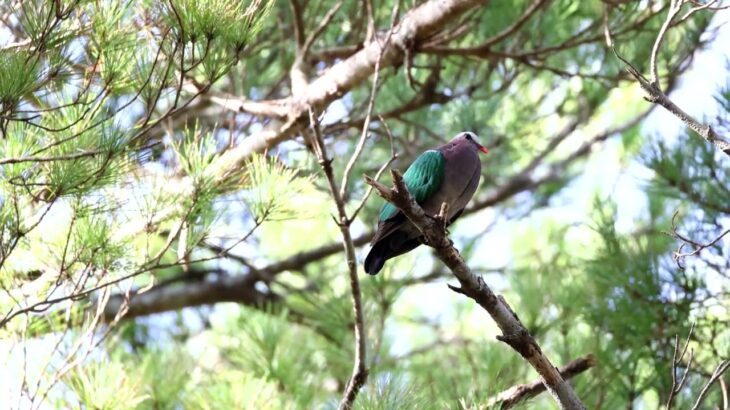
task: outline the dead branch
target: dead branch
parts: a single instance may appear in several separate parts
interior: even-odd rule
[[[344,394],[339,406],[339,410],[350,410],[360,390],[367,380],[368,372],[366,361],[366,350],[365,327],[360,286],[357,271],[357,262],[354,245],[350,231],[350,222],[345,207],[345,200],[338,189],[331,164],[332,160],[328,157],[325,144],[321,132],[318,119],[310,107],[309,113],[312,135],[312,146],[323,169],[338,213],[338,224],[340,228],[350,280],[353,308],[355,319],[355,356],[352,374],[345,388]]]
[[[692,409],[693,410],[699,409],[713,383],[721,378],[725,371],[727,371],[730,366],[730,359],[719,364],[714,371],[710,378],[705,385],[699,395]]]
[[[661,89],[658,76],[657,62],[658,52],[666,32],[671,25],[674,18],[679,12],[686,0],[672,0],[667,17],[657,36],[651,53],[650,62],[651,79],[648,79],[640,72],[632,64],[619,54],[615,47],[608,23],[608,10],[606,11],[604,21],[604,32],[607,45],[619,60],[626,65],[626,69],[639,84],[644,91],[646,100],[663,107],[680,120],[689,128],[726,155],[730,156],[730,143],[715,132],[710,125],[703,124],[677,106]],[[687,18],[691,13],[704,9],[695,7],[683,19]]]
[[[680,354],[679,347],[679,337],[675,336],[674,350],[672,362],[672,385],[666,407],[667,410],[671,410],[675,396],[679,393],[685,384],[692,365],[694,354],[694,349],[690,350],[689,358],[686,365],[684,374],[679,381],[677,377],[677,369],[683,363],[695,325],[695,323],[692,323],[685,343]]]

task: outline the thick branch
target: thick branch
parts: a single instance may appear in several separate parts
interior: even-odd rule
[[[251,276],[247,275],[230,276],[216,275],[214,279],[203,277],[197,278],[188,274],[190,279],[152,288],[146,292],[140,293],[133,291],[130,295],[127,306],[129,311],[122,317],[126,320],[141,316],[189,307],[224,302],[234,302],[249,306],[261,307],[281,300],[279,296],[273,293],[265,293],[256,289]],[[111,297],[104,309],[104,316],[108,319],[113,318],[124,304],[125,296],[121,294],[116,294]]]
[[[536,380],[530,383],[516,385],[490,398],[487,403],[487,408],[492,408],[501,402],[500,410],[505,410],[513,407],[520,402],[526,400],[530,399],[545,391],[545,386],[541,380]],[[559,369],[559,371],[563,379],[567,380],[587,370],[596,365],[596,361],[592,354],[576,359]]]
[[[382,197],[399,208],[412,223],[423,233],[426,243],[435,249],[437,255],[459,280],[460,287],[451,287],[451,289],[472,299],[489,313],[502,331],[502,335],[498,336],[498,340],[505,342],[527,360],[538,373],[543,383],[563,409],[586,409],[571,387],[544,354],[535,340],[503,298],[493,293],[481,277],[476,276],[466,264],[457,250],[445,234],[443,221],[426,214],[407,191],[400,172],[391,171],[395,187],[391,189],[366,176],[365,181],[377,190]]]
[[[415,47],[446,24],[454,20],[469,10],[487,3],[487,0],[431,0],[409,11],[392,30],[391,41],[386,43],[382,41],[388,34],[384,32],[379,33],[359,51],[328,69],[320,76],[307,85],[289,101],[290,107],[287,123],[252,134],[235,148],[226,152],[214,165],[215,173],[220,176],[224,176],[232,170],[238,168],[253,152],[262,152],[298,134],[308,123],[308,109],[313,108],[318,112],[323,111],[325,107],[367,79],[375,70],[380,58],[379,70],[401,63],[404,55],[403,50]]]

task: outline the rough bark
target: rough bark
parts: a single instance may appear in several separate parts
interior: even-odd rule
[[[534,397],[546,390],[545,386],[541,380],[536,380],[530,383],[516,385],[494,396],[487,401],[487,407],[492,408],[498,404],[500,405],[500,410],[505,410],[513,407],[523,401]],[[565,380],[570,379],[577,375],[582,373],[596,365],[596,359],[591,355],[576,359],[567,364],[559,369],[560,374]]]
[[[146,292],[132,291],[130,295],[118,294],[112,296],[104,308],[104,316],[108,319],[114,318],[124,304],[129,309],[123,318],[126,320],[141,316],[189,307],[224,302],[234,302],[250,306],[261,307],[280,301],[280,297],[273,293],[265,293],[257,290],[250,275],[233,276],[215,275],[213,279],[205,276],[183,281],[178,281],[161,286],[154,287]]]
[[[382,41],[389,34],[381,31],[359,51],[328,69],[320,76],[301,88],[300,92],[282,100],[271,101],[272,106],[280,107],[283,103],[289,107],[287,121],[275,124],[269,128],[249,136],[236,147],[228,151],[218,159],[214,165],[214,172],[221,177],[236,169],[255,152],[262,152],[278,144],[299,134],[308,124],[308,112],[310,108],[317,112],[322,112],[330,104],[367,79],[375,70],[377,65],[381,70],[402,62],[407,50],[416,49],[423,40],[449,23],[473,8],[487,4],[489,0],[433,0],[422,4],[409,11],[395,27],[388,42]]]

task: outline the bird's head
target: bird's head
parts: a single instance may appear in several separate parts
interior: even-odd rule
[[[478,150],[485,154],[486,154],[490,151],[481,144],[478,137],[475,133],[471,132],[461,132],[455,137],[453,141],[457,143],[465,143],[472,144]]]

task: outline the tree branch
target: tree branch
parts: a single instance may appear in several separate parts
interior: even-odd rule
[[[685,372],[681,379],[678,380],[677,375],[678,366],[682,364],[688,348],[695,327],[695,323],[692,323],[685,344],[680,354],[679,348],[679,337],[675,336],[674,350],[672,362],[672,370],[671,374],[672,378],[672,385],[666,407],[667,410],[671,410],[673,406],[673,401],[676,395],[681,391],[685,384],[692,365],[692,363],[694,356],[694,351],[690,350],[689,358],[685,367]]]
[[[365,119],[362,127],[361,136],[355,148],[354,152],[346,166],[342,177],[339,196],[342,198],[346,198],[347,187],[352,170],[360,156],[364,147],[366,140],[369,135],[369,127],[376,97],[378,89],[378,84],[382,54],[377,59],[374,72],[370,96],[368,102]],[[399,10],[399,4],[396,4],[392,14],[391,25],[386,38],[384,48],[387,47],[391,39]]]
[[[730,143],[721,137],[708,125],[702,124],[675,104],[660,88],[657,71],[657,61],[658,51],[664,36],[674,17],[680,10],[683,0],[672,0],[668,16],[657,37],[652,50],[650,62],[651,80],[642,75],[633,65],[619,54],[615,47],[608,23],[608,10],[604,15],[604,31],[606,42],[617,58],[626,65],[627,70],[640,85],[646,94],[645,99],[650,102],[661,106],[683,122],[689,128],[726,155],[730,157]]]
[[[253,152],[262,152],[300,133],[308,124],[308,111],[310,107],[319,112],[372,75],[380,58],[380,70],[397,64],[403,60],[403,50],[419,44],[445,25],[475,7],[486,4],[489,0],[431,0],[410,10],[393,29],[391,41],[385,45],[381,40],[388,34],[382,32],[375,35],[373,39],[353,55],[329,68],[320,76],[302,88],[301,91],[286,99],[290,107],[286,122],[250,135],[237,146],[218,158],[213,166],[216,175],[223,177],[241,165]]]
[[[133,291],[128,295],[120,294],[113,295],[105,306],[104,315],[107,319],[113,318],[122,306],[126,305],[128,310],[123,319],[128,320],[133,318],[187,307],[198,306],[222,302],[234,302],[249,306],[260,307],[281,302],[280,296],[271,292],[261,292],[253,284],[256,280],[250,275],[239,275],[235,276],[217,275],[212,279],[206,275],[199,277],[187,273],[184,281],[175,282],[162,286],[158,285],[145,292]]]
[[[427,215],[411,196],[407,190],[400,173],[396,171],[391,171],[395,187],[391,189],[367,176],[365,182],[374,187],[382,197],[399,208],[412,223],[423,233],[426,243],[435,249],[437,255],[459,280],[460,287],[450,286],[451,289],[472,299],[488,312],[503,332],[497,338],[510,346],[529,362],[538,373],[543,383],[563,409],[586,409],[571,387],[544,354],[535,340],[503,298],[495,294],[483,280],[472,272],[445,233],[445,222],[442,218],[446,213],[442,207],[441,218]]]
[[[536,380],[530,383],[516,385],[488,399],[487,404],[487,408],[492,408],[501,402],[500,410],[505,410],[513,407],[520,402],[530,399],[545,391],[545,386],[541,380]],[[580,374],[596,365],[596,360],[593,355],[589,355],[574,360],[559,369],[561,376],[566,380]]]
[[[697,398],[692,410],[698,410],[702,404],[710,388],[714,382],[721,378],[725,371],[727,371],[730,367],[730,359],[719,364],[714,371],[710,378],[705,385]]]
[[[351,378],[346,385],[344,394],[339,406],[339,410],[350,410],[360,390],[367,380],[369,372],[366,363],[366,352],[365,327],[360,286],[357,271],[357,262],[354,245],[350,231],[350,220],[347,214],[343,197],[337,187],[330,159],[327,154],[326,148],[317,119],[312,108],[309,112],[312,135],[312,145],[326,176],[332,197],[336,205],[338,216],[338,224],[341,232],[350,281],[354,317],[355,315],[355,356]]]
[[[549,172],[535,175],[534,170],[544,163],[546,158],[557,146],[553,141],[557,140],[562,141],[564,134],[573,128],[571,122],[551,138],[545,149],[537,154],[538,161],[532,161],[505,181],[497,186],[487,195],[480,198],[465,209],[463,216],[468,216],[488,207],[495,206],[506,201],[520,193],[534,190],[543,184],[554,180],[570,165],[591,152],[591,147],[613,135],[619,134],[640,122],[652,109],[648,109],[622,124],[597,134],[564,158],[548,165]],[[306,265],[340,253],[342,249],[342,242],[333,242],[313,249],[298,253],[280,261],[274,262],[256,269],[259,276],[272,278],[284,271],[303,269]],[[131,311],[144,315],[146,310],[150,314],[182,307],[177,302],[166,299],[168,297],[195,292],[197,283],[188,281],[174,285],[179,289],[173,292],[163,291],[160,283],[146,292],[146,298],[154,299],[158,310],[148,310],[142,307],[136,307],[137,303],[147,304],[144,300],[137,302],[137,298],[132,298],[129,302]],[[228,251],[222,246],[206,244],[207,248],[220,255],[238,262],[248,267],[251,263],[244,258]],[[215,295],[224,296],[213,287],[207,286],[200,290],[199,300],[206,300],[205,304],[226,300],[217,300]],[[245,275],[237,275],[227,278],[230,287],[253,286],[254,281]],[[354,246],[359,247],[369,243],[375,233],[370,231],[352,239]],[[131,231],[125,231],[127,236],[144,228],[133,226]],[[353,220],[361,208],[360,204],[349,217]],[[380,117],[380,122],[385,126],[388,136],[392,138],[386,122]],[[397,155],[392,149],[390,163]],[[151,224],[156,224],[161,217],[157,217]],[[373,189],[369,185],[368,192]]]

